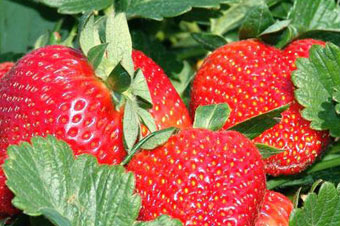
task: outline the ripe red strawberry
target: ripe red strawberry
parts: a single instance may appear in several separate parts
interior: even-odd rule
[[[126,168],[136,174],[136,189],[142,198],[142,208],[139,216],[140,220],[150,220],[162,214],[167,214],[182,221],[186,225],[237,225],[248,226],[253,225],[258,213],[259,205],[262,201],[265,190],[265,174],[260,154],[251,141],[246,138],[238,132],[230,131],[213,132],[205,129],[186,129],[171,137],[166,144],[151,151],[144,151],[136,154]]]
[[[319,41],[308,40],[302,41],[300,49],[300,41],[295,42],[284,52],[255,40],[245,40],[226,45],[213,52],[205,61],[197,73],[193,83],[191,107],[192,113],[200,105],[206,105],[216,103],[228,103],[233,111],[224,127],[226,129],[245,120],[284,105],[291,103],[290,108],[283,113],[281,122],[272,128],[266,131],[253,141],[286,150],[282,153],[271,157],[265,160],[266,170],[270,175],[294,174],[303,170],[314,161],[317,156],[321,153],[329,138],[327,133],[313,130],[309,127],[309,123],[300,116],[301,106],[294,101],[294,87],[290,79],[292,70],[294,70],[293,64],[297,56],[304,57],[308,55],[308,51],[312,44],[321,44]]]
[[[102,81],[97,78],[90,64],[80,51],[62,46],[49,46],[29,53],[16,63],[14,68],[2,78],[0,86],[0,163],[2,164],[6,156],[7,145],[16,144],[22,141],[28,141],[34,135],[44,136],[50,133],[69,143],[76,154],[88,153],[96,156],[100,163],[111,164],[116,164],[121,162],[125,155],[122,136],[122,124],[123,110],[116,111],[109,90]],[[152,112],[155,117],[156,124],[160,129],[170,125],[178,127],[186,127],[191,125],[188,113],[183,103],[163,71],[150,59],[140,52],[135,51],[133,57],[135,68],[141,68],[147,78],[154,104]],[[0,209],[0,213],[10,213],[4,209]]]
[[[290,214],[293,209],[293,204],[288,198],[281,194],[273,191],[268,190],[266,193],[258,219],[256,221],[255,226],[288,226],[289,224],[289,220]]]
[[[19,211],[11,205],[11,201],[13,197],[12,193],[8,194],[8,189],[5,184],[6,179],[3,173],[2,168],[0,168],[0,212],[6,213],[11,215],[16,213]],[[5,62],[0,64],[0,79],[13,67],[14,63],[10,62]],[[6,216],[2,216],[2,214],[0,214],[0,219]]]
[[[14,65],[14,63],[10,62],[2,62],[4,63],[0,63],[0,80]]]

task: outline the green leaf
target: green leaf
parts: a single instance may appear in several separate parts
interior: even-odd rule
[[[99,65],[103,59],[108,43],[104,43],[93,47],[89,50],[87,55],[88,57],[89,62],[91,63],[94,69],[96,69]]]
[[[165,45],[162,43],[151,34],[140,30],[132,29],[131,34],[133,42],[133,48],[142,51],[146,55],[152,59],[164,70],[167,75],[171,77],[175,74],[179,73],[183,67],[183,63],[177,59],[177,55],[174,53],[166,49]]]
[[[173,133],[174,134],[177,130],[177,128],[171,127],[165,129],[156,131],[150,134],[142,139],[129,151],[127,156],[125,158],[121,163],[123,166],[129,163],[129,162],[136,153],[141,149],[151,150],[156,148],[157,147],[166,143]]]
[[[140,125],[137,113],[137,108],[136,103],[127,98],[124,110],[123,125],[123,131],[125,144],[127,148],[128,153],[136,142],[138,137],[140,126]]]
[[[169,128],[157,131],[153,133],[152,132],[152,136],[148,136],[148,138],[141,146],[142,149],[150,150],[154,149],[159,146],[167,142],[168,140],[177,129],[173,127],[171,127]]]
[[[38,1],[42,3],[49,6],[58,8],[58,12],[64,14],[76,14],[91,11],[104,9],[111,5],[112,4],[112,0],[40,0]]]
[[[301,58],[297,60],[296,64],[298,68],[292,75],[292,79],[297,88],[295,91],[295,95],[298,102],[306,108],[302,110],[302,115],[306,120],[311,121],[310,127],[317,130],[330,130],[331,136],[338,137],[340,136],[340,117],[335,110],[335,104],[333,101],[333,96],[335,92],[334,88],[340,86],[340,48],[330,43],[324,48],[320,46],[313,46],[310,51],[310,58],[306,59]]]
[[[340,86],[336,87],[334,87],[334,89],[333,100],[336,101],[335,110],[337,114],[340,114]]]
[[[55,24],[61,17],[55,11],[55,10],[34,2],[25,3],[29,1],[22,1],[0,0],[0,53],[5,53],[9,52],[18,53],[24,53],[33,48],[34,43],[40,35],[54,28]]]
[[[157,130],[157,127],[154,119],[150,112],[144,109],[139,107],[137,111],[137,113],[141,120],[143,124],[147,127],[150,132],[153,132]]]
[[[140,198],[134,194],[134,178],[132,173],[127,173],[123,167],[119,166],[99,165],[93,156],[83,155],[75,159],[70,148],[65,142],[56,140],[53,136],[49,136],[46,138],[36,137],[31,140],[32,145],[25,142],[18,146],[10,146],[8,149],[8,158],[4,165],[4,170],[7,177],[7,184],[14,194],[13,204],[27,214],[33,216],[38,216],[43,214],[50,219],[54,219],[54,223],[69,222],[73,225],[132,225],[136,220],[140,206]]]
[[[281,113],[288,109],[290,105],[288,104],[272,110],[260,115],[256,116],[245,121],[241,122],[230,128],[227,130],[234,130],[239,132],[251,139],[254,139],[268,129],[269,129],[274,126],[280,122]]]
[[[145,77],[143,73],[139,68],[135,73],[135,76],[132,82],[131,89],[132,93],[137,97],[141,98],[142,100],[148,104],[148,108],[152,108],[152,100],[148,85]]]
[[[281,20],[283,21],[278,21],[273,24],[265,29],[260,35],[261,36],[273,33],[275,33],[284,29],[288,27],[291,22],[290,20]]]
[[[287,19],[291,21],[290,25],[285,30],[278,45],[276,46],[283,47],[291,41],[297,38],[303,38],[307,36],[313,38],[313,33],[318,39],[323,37],[329,40],[328,36],[339,36],[340,30],[339,23],[340,25],[340,8],[336,1],[332,0],[295,0],[294,4],[289,13]]]
[[[110,65],[112,69],[120,62],[127,72],[132,76],[134,72],[134,67],[132,59],[132,43],[126,18],[126,15],[123,13],[116,13],[118,14],[110,13],[107,19],[106,26],[106,42],[109,43],[107,48],[108,60],[110,61]]]
[[[57,211],[55,209],[49,208],[42,208],[40,211],[42,214],[43,215],[48,219],[55,225],[71,226],[72,224],[69,219],[68,219],[63,216]]]
[[[101,44],[101,42],[99,36],[98,27],[96,26],[94,16],[91,14],[86,14],[84,15],[83,15],[79,24],[79,31],[81,31],[79,35],[79,44],[84,54],[87,55],[90,49]]]
[[[339,30],[340,18],[340,11],[339,7],[335,1],[331,0],[315,0],[311,1],[307,0],[295,0],[293,7],[289,13],[288,18],[291,22],[297,29],[298,33],[302,33],[308,30],[321,29],[334,29]]]
[[[189,11],[194,7],[205,8],[219,8],[221,3],[229,1],[227,0],[185,0],[187,1],[179,0],[170,0],[172,1],[166,0],[131,0],[127,13],[129,18],[136,17],[140,17],[152,19],[157,20],[161,20],[165,17],[172,17],[177,16]]]
[[[256,6],[250,9],[241,27],[240,28],[239,33],[240,39],[245,39],[250,38],[257,37],[265,30],[275,22],[273,17],[267,5],[263,4],[263,5]]]
[[[210,33],[193,33],[191,34],[193,38],[194,39],[204,48],[210,51],[212,51],[226,44],[227,42],[223,36],[222,38],[222,36]]]
[[[230,109],[228,105],[229,104],[214,104],[212,105],[200,106],[196,109],[194,122],[193,125],[194,128],[204,128],[209,129],[213,131],[216,131],[222,128],[225,124],[228,118],[230,113]]]
[[[113,70],[110,74],[106,81],[111,90],[121,93],[127,90],[130,86],[132,82],[131,76],[129,74],[121,64],[119,63]]]
[[[321,187],[318,194],[314,193],[309,193],[305,200],[302,208],[294,209],[290,217],[290,224],[288,225],[297,226],[336,226],[340,224],[340,196],[339,192],[334,185],[326,181]]]
[[[170,217],[163,215],[157,218],[153,221],[147,222],[140,222],[135,225],[136,226],[182,226],[182,223],[180,221],[172,219]]]
[[[236,1],[230,1],[230,3],[228,3],[230,6],[227,10],[223,11],[223,16],[220,17],[216,19],[212,19],[211,22],[211,32],[215,34],[223,35],[228,32],[240,26],[244,19],[248,11],[253,7],[260,5],[265,4],[263,0],[238,0]]]
[[[267,145],[259,143],[257,143],[255,144],[257,148],[261,154],[263,159],[265,159],[277,154],[279,154],[283,152],[284,152],[284,150],[276,148],[272,146]]]
[[[15,62],[23,56],[24,55],[20,53],[18,54],[11,52],[6,53],[0,54],[0,62],[4,62],[9,61]]]

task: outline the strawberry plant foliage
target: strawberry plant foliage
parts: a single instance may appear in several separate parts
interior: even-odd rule
[[[290,225],[293,226],[336,226],[340,224],[340,186],[336,187],[332,184],[326,181],[321,187],[318,194],[314,193],[310,193],[305,200],[302,208],[295,209],[292,213],[290,219]]]
[[[13,201],[14,205],[22,210],[27,214],[33,216],[43,215],[57,225],[141,225],[145,226],[150,225],[157,225],[157,222],[162,222],[162,225],[178,225],[177,221],[171,219],[166,217],[161,217],[154,222],[146,223],[135,222],[140,208],[140,200],[139,196],[133,193],[135,181],[132,173],[126,173],[123,167],[119,166],[98,165],[94,157],[83,155],[75,159],[69,146],[64,141],[59,141],[51,136],[46,138],[36,137],[31,140],[32,145],[24,143],[18,146],[12,146],[8,148],[8,153],[9,157],[4,166],[5,173],[8,179],[7,184],[16,196]]]
[[[194,7],[205,8],[219,8],[220,4],[231,0],[185,0],[187,1],[179,0],[170,0],[172,1],[164,0],[131,0],[131,1],[128,7],[127,14],[130,17],[140,17],[153,19],[157,20],[161,20],[165,17],[172,17],[180,15],[190,10]]]
[[[311,127],[318,130],[330,130],[330,134],[335,137],[340,137],[340,116],[336,111],[336,103],[333,101],[334,97],[338,100],[338,96],[335,88],[340,85],[340,65],[339,61],[340,57],[340,48],[333,44],[327,44],[325,48],[318,46],[314,46],[310,51],[310,59],[298,59],[296,64],[298,68],[293,74],[292,77],[293,81],[297,87],[295,94],[296,98],[300,104],[306,108],[302,112],[302,116],[311,122]]]

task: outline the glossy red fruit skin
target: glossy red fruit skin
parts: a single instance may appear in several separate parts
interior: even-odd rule
[[[256,221],[255,226],[289,226],[289,218],[291,213],[293,209],[293,203],[285,196],[277,192],[272,191],[268,190],[265,195],[258,219]]]
[[[167,214],[182,221],[186,225],[237,225],[248,226],[253,225],[265,192],[265,174],[260,154],[251,141],[246,138],[238,132],[230,131],[213,132],[205,129],[186,129],[171,137],[166,144],[151,151],[143,151],[135,155],[131,162],[127,165],[127,169],[136,175],[136,189],[142,198],[142,207],[139,218],[141,220],[151,220],[162,214]]]
[[[184,103],[166,75],[163,70],[159,66],[143,53],[140,51],[134,50],[132,56],[135,65],[135,69],[140,68],[143,72],[146,77],[153,103],[153,107],[150,111],[154,118],[158,127],[158,129],[162,129],[170,127],[185,128],[192,127],[192,122],[188,111]]]
[[[301,106],[295,102],[294,93],[294,87],[291,81],[291,73],[295,68],[291,67],[295,61],[290,55],[296,56],[295,52],[288,53],[267,45],[255,40],[251,39],[228,44],[218,49],[206,58],[202,66],[197,73],[193,83],[191,99],[191,111],[194,112],[199,105],[206,105],[216,103],[228,103],[232,110],[224,129],[229,128],[245,120],[289,103],[291,104],[290,108],[282,114],[282,119],[279,124],[261,134],[262,135],[254,139],[255,142],[267,144],[285,150],[285,152],[271,157],[265,160],[265,164],[267,173],[275,176],[283,174],[287,175],[299,173],[314,161],[316,157],[320,155],[329,140],[328,133],[313,130],[309,128],[309,122],[303,119],[300,114]],[[296,52],[298,56],[307,56],[309,48],[313,44],[319,44],[319,41],[315,42],[308,40]],[[299,46],[299,40],[294,44]]]
[[[0,219],[5,218],[7,214],[12,215],[18,213],[19,211],[12,206],[11,203],[13,196],[11,193],[8,193],[8,189],[5,184],[6,179],[4,175],[1,166],[0,169]],[[10,62],[5,62],[0,64],[0,80],[14,65],[14,63]],[[2,215],[1,212],[6,213],[5,215]]]
[[[0,90],[0,165],[6,157],[6,148],[12,144],[17,144],[22,141],[29,141],[32,136],[44,136],[51,134],[67,142],[71,147],[76,155],[87,153],[93,155],[103,164],[119,164],[126,155],[123,145],[122,134],[122,122],[123,112],[115,110],[109,90],[95,75],[93,69],[81,52],[77,50],[62,46],[49,46],[31,52],[18,61],[14,68],[1,79]],[[140,52],[133,52],[135,68],[141,68],[148,81],[151,90],[156,93],[160,82],[163,88],[171,91],[161,91],[160,94],[168,94],[163,98],[175,98],[180,99],[175,90],[162,70],[150,59]],[[155,124],[162,128],[168,125],[183,127],[191,124],[188,112],[185,107],[183,102],[180,102],[177,110],[181,113],[180,118],[175,118],[179,115],[168,116],[166,124],[161,119],[167,116],[167,109],[172,109],[170,105],[158,103],[159,97],[151,97],[157,99],[154,107],[159,109],[152,114],[157,116]],[[11,214],[5,209],[0,209],[0,214]],[[8,189],[4,194],[11,195]],[[4,176],[0,171],[0,178]]]

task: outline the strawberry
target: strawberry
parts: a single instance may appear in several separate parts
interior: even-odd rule
[[[258,219],[256,221],[255,226],[288,226],[289,224],[289,218],[290,214],[293,209],[293,204],[288,198],[281,194],[273,191],[267,190],[269,191],[266,191],[262,206],[260,212]]]
[[[8,215],[12,215],[18,212],[18,210],[14,208],[11,204],[11,199],[12,201],[13,196],[10,192],[8,195],[8,190],[5,184],[6,179],[1,168],[0,169],[0,212],[10,214]],[[14,63],[10,62],[5,62],[0,64],[0,79],[13,67]],[[6,217],[7,216],[2,216],[2,214],[0,214],[0,220],[2,217]]]
[[[0,80],[14,65],[14,63],[10,62],[2,62],[4,63],[0,63]]]
[[[313,130],[309,127],[309,123],[300,116],[301,106],[294,100],[294,87],[291,81],[291,73],[295,68],[294,62],[297,57],[307,57],[309,48],[314,44],[323,44],[322,42],[312,40],[296,41],[284,51],[275,48],[264,44],[256,40],[246,40],[228,44],[214,51],[204,62],[195,77],[192,89],[191,109],[193,113],[198,106],[216,103],[228,103],[232,110],[229,118],[223,129],[227,129],[246,120],[284,105],[291,103],[290,108],[283,112],[281,122],[254,139],[255,143],[261,143],[278,148],[285,151],[264,160],[267,173],[272,175],[289,174],[295,174],[302,171],[316,159],[320,154],[329,140],[328,133]]]
[[[22,141],[29,141],[31,137],[36,135],[43,136],[51,134],[69,143],[76,155],[86,153],[94,155],[100,163],[109,164],[118,164],[125,156],[122,135],[122,124],[123,110],[116,110],[111,97],[111,92],[104,82],[97,78],[92,67],[80,51],[62,46],[49,46],[31,52],[18,61],[12,70],[3,77],[0,86],[0,163],[2,164],[6,156],[6,149],[9,145],[18,143]],[[191,125],[188,112],[176,91],[162,70],[150,59],[140,52],[134,51],[133,56],[135,68],[141,68],[147,80],[154,103],[151,113],[155,116],[156,127],[163,128],[169,126],[186,127]],[[1,208],[0,213],[12,213],[5,208]],[[0,187],[4,185],[4,176],[0,174],[1,182]]]
[[[167,214],[182,221],[186,225],[237,225],[248,226],[253,225],[265,192],[265,174],[260,154],[251,141],[238,132],[230,131],[213,132],[206,129],[186,129],[171,137],[166,144],[151,151],[138,152],[127,165],[127,169],[136,175],[136,191],[142,196],[142,208],[139,216],[140,220],[151,220],[162,214]]]

